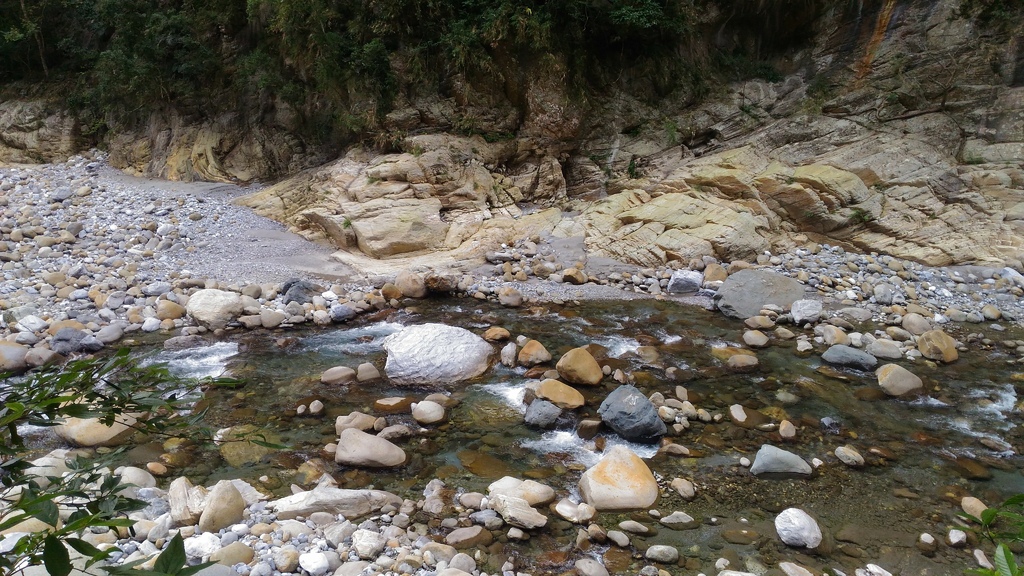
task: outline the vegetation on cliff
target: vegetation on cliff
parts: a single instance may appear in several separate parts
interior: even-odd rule
[[[514,94],[517,76],[552,62],[563,63],[565,80],[584,93],[627,71],[648,73],[665,93],[682,84],[699,85],[711,79],[714,62],[724,74],[771,75],[773,71],[762,62],[764,46],[739,43],[711,51],[700,40],[712,21],[731,18],[785,23],[788,3],[769,6],[748,2],[714,4],[714,0],[624,0],[597,2],[590,0],[426,0],[370,0],[363,2],[335,0],[0,0],[0,83],[30,85],[47,79],[66,87],[68,103],[87,119],[86,132],[102,131],[112,122],[129,122],[165,105],[192,115],[257,108],[272,102],[286,104],[303,116],[300,121],[322,141],[342,141],[376,126],[400,96],[454,92],[453,77],[475,84],[499,84],[498,90]],[[816,0],[799,9],[811,15],[825,2]]]

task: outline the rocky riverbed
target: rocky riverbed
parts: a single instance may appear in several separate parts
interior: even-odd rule
[[[215,559],[226,574],[493,574],[526,573],[819,574],[957,573],[984,560],[985,547],[954,515],[960,509],[972,514],[1023,487],[1008,479],[1021,445],[1014,367],[1024,352],[1019,325],[1024,277],[1008,267],[931,268],[886,256],[857,254],[809,241],[783,255],[762,254],[755,262],[719,262],[709,258],[646,269],[588,256],[578,240],[537,236],[494,249],[483,262],[442,270],[412,269],[386,275],[340,265],[325,250],[229,202],[247,190],[226,186],[167,184],[126,178],[94,154],[61,164],[0,169],[3,334],[0,361],[10,371],[45,365],[134,341],[141,334],[165,335],[165,347],[198,350],[213,340],[260,351],[271,340],[288,355],[300,328],[356,327],[387,320],[389,340],[363,335],[377,350],[358,364],[336,366],[290,384],[307,388],[288,409],[284,425],[333,419],[283,472],[245,473],[244,466],[277,461],[268,451],[221,458],[245,480],[220,481],[207,468],[208,487],[192,486],[171,446],[122,472],[151,505],[137,517],[135,534],[89,534],[96,545],[120,547],[117,561],[153,556],[175,530],[184,535],[191,560]],[[529,468],[501,467],[490,451],[506,444],[501,434],[457,455],[459,475],[425,463],[439,434],[474,445],[482,439],[453,433],[464,420],[483,427],[482,413],[510,426],[570,433],[594,456]],[[904,407],[959,404],[972,388],[986,393],[972,400],[1007,424],[974,436],[969,447],[928,430],[894,429]],[[483,372],[513,383],[517,398],[499,412],[481,411],[458,387],[442,386],[432,395],[416,387],[428,382],[479,381]],[[956,472],[939,484],[877,478],[891,467],[907,475],[908,437]],[[883,508],[902,509],[913,521],[886,537],[863,533],[871,516],[891,520]],[[64,428],[61,438],[87,452],[113,440],[95,427]],[[984,366],[1005,396],[970,381],[957,366]],[[835,509],[870,508],[857,523],[828,516],[830,499]],[[437,322],[445,333],[398,336],[425,321]],[[900,501],[873,509],[871,491],[881,486]],[[633,344],[620,351],[606,339],[616,323]],[[628,297],[644,300],[597,309],[586,303]],[[237,398],[228,401],[243,420],[258,415]],[[55,451],[39,464],[60,467],[67,452]],[[413,469],[425,473],[406,485],[396,478]],[[388,490],[371,490],[364,485],[386,482]],[[855,412],[834,412],[842,404],[854,404]],[[345,398],[361,387],[360,403]]]

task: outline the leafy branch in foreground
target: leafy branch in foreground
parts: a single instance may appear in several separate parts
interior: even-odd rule
[[[0,531],[25,529],[0,539],[0,576],[7,576],[41,563],[52,576],[66,576],[71,569],[69,548],[84,556],[86,569],[109,557],[110,550],[100,550],[76,535],[93,528],[129,528],[133,523],[126,514],[144,508],[146,503],[130,496],[120,477],[109,472],[116,452],[100,458],[68,460],[69,472],[57,472],[44,466],[35,466],[23,458],[26,446],[19,426],[57,426],[67,418],[95,418],[107,426],[121,422],[150,436],[182,436],[209,441],[211,432],[195,428],[205,414],[191,412],[191,404],[211,381],[187,381],[173,376],[163,365],[142,365],[125,348],[108,358],[79,360],[68,364],[61,369],[35,373],[23,378],[0,379]],[[188,576],[190,569],[184,569],[185,557],[179,538],[159,558],[150,574],[172,574]]]
[[[984,568],[972,570],[967,573],[976,576],[1024,576],[1024,566],[1018,565],[1009,544],[1015,542],[1024,542],[1024,494],[1019,494],[1008,499],[997,506],[986,508],[978,517],[961,512],[960,516],[979,525],[973,530],[984,538],[997,545],[994,556],[994,568]]]

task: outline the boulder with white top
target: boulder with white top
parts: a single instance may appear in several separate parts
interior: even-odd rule
[[[237,293],[213,289],[202,289],[190,296],[185,310],[194,320],[210,329],[224,328],[230,322],[239,316],[243,311],[241,295]]]
[[[383,346],[387,353],[385,373],[394,383],[406,385],[442,385],[474,378],[482,374],[488,369],[493,349],[482,337],[462,328],[432,323],[407,327],[400,331],[385,338]]]

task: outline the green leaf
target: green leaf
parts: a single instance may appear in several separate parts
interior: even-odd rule
[[[53,500],[42,500],[33,503],[30,510],[29,510],[33,517],[50,526],[56,526],[59,520],[59,508]]]
[[[999,576],[1016,576],[1018,571],[1015,560],[1012,553],[1006,545],[1001,543],[997,548],[994,560],[996,571]]]
[[[154,571],[159,573],[168,574],[176,574],[185,565],[187,558],[184,548],[183,540],[180,534],[176,534],[171,540],[165,550],[159,555],[154,566]]]
[[[111,550],[103,551],[90,544],[82,539],[69,537],[65,539],[65,543],[73,549],[83,555],[89,557],[85,567],[89,567],[97,562],[105,559],[110,556]]]
[[[58,538],[51,533],[44,539],[43,560],[44,566],[50,576],[68,576],[72,569],[68,550]]]
[[[982,525],[987,526],[992,524],[996,519],[999,512],[997,508],[987,508],[981,513],[981,517],[980,517]]]

